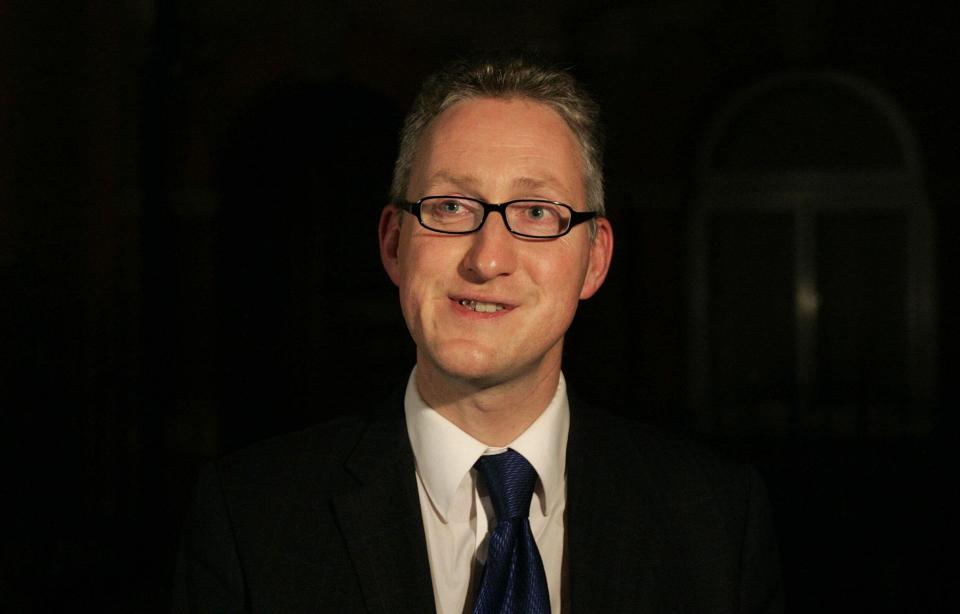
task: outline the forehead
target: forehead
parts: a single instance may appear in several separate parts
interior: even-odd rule
[[[423,192],[448,186],[481,189],[494,193],[476,194],[491,199],[540,195],[579,204],[583,202],[583,181],[582,160],[575,136],[561,116],[548,105],[524,98],[479,98],[457,102],[435,118],[429,125],[419,146],[411,168],[410,196],[424,196]]]

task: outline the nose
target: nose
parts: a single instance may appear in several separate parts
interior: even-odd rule
[[[481,229],[474,233],[465,236],[471,243],[461,263],[462,272],[466,278],[477,283],[481,283],[502,275],[509,275],[515,270],[517,263],[517,240],[507,228],[502,215],[494,213],[489,215]]]

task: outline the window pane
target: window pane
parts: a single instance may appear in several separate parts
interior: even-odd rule
[[[818,337],[818,400],[823,403],[853,404],[862,403],[898,404],[906,398],[905,353],[906,318],[905,307],[905,256],[906,220],[901,212],[846,213],[821,214],[817,226],[817,263],[820,293]]]

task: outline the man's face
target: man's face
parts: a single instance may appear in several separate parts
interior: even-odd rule
[[[500,215],[491,214],[479,232],[466,235],[445,235],[422,228],[413,216],[402,215],[389,205],[380,220],[381,251],[386,271],[399,288],[402,311],[417,348],[419,370],[485,385],[494,385],[538,373],[545,374],[559,368],[563,337],[571,322],[579,300],[590,297],[604,281],[612,248],[612,233],[606,219],[599,220],[596,241],[589,239],[589,223],[576,226],[569,234],[549,241],[518,238],[507,230]],[[414,201],[427,195],[461,195],[495,203],[524,198],[538,198],[563,202],[584,211],[584,183],[581,158],[575,137],[560,116],[548,106],[525,99],[480,98],[457,103],[433,120],[422,139],[411,169],[407,200]]]

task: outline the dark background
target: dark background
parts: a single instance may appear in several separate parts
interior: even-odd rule
[[[944,466],[954,423],[957,305],[943,280],[952,268],[958,196],[955,17],[950,6],[829,0],[590,2],[394,2],[104,0],[74,3],[0,2],[0,412],[4,466],[1,608],[18,612],[78,610],[164,612],[180,525],[199,464],[257,439],[364,408],[404,381],[414,358],[391,285],[380,269],[375,240],[378,211],[385,202],[399,124],[423,75],[460,53],[482,47],[532,49],[569,67],[601,100],[608,132],[608,205],[618,241],[611,276],[599,295],[584,305],[568,338],[566,371],[572,387],[620,412],[680,429],[757,465],[766,477],[778,524],[789,605],[794,612],[927,612],[947,609],[946,528],[956,479]],[[902,216],[846,216],[818,225],[822,293],[848,297],[837,316],[823,303],[816,395],[795,383],[790,229],[749,213],[718,216],[705,243],[690,233],[691,218],[704,193],[696,162],[719,111],[743,88],[795,70],[827,70],[864,79],[890,100],[919,144],[922,195],[909,205],[929,216],[931,233],[905,240]],[[814,131],[821,144],[799,154],[790,147],[779,168],[832,168],[871,163],[872,143],[843,133],[851,119]],[[690,255],[704,248],[714,304],[710,317],[712,388],[697,388],[689,364],[698,347],[688,306],[698,288]],[[914,272],[902,260],[918,244],[931,252],[933,334],[910,346],[904,321],[919,299],[905,290]],[[730,153],[751,174],[782,138],[771,132]],[[919,380],[904,375],[918,354],[930,357]]]

